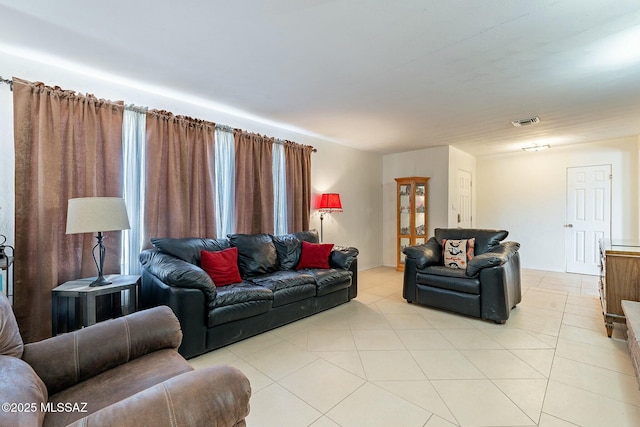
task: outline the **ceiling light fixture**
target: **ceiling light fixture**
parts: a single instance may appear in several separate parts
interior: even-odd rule
[[[523,147],[522,150],[529,152],[540,151],[545,150],[550,148],[551,146],[548,144],[541,145],[535,144],[535,145],[527,147]]]
[[[520,127],[540,123],[540,118],[537,116],[532,118],[517,120],[511,121],[512,125],[515,127]]]

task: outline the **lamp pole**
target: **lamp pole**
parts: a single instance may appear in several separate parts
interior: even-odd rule
[[[92,282],[89,286],[91,287],[102,286],[107,285],[113,283],[106,279],[103,274],[104,264],[106,249],[103,243],[104,235],[99,231],[96,237],[98,243],[92,248],[92,253],[94,261],[98,270],[98,276],[96,280]],[[99,251],[99,262],[96,258],[95,251],[97,247]]]
[[[321,212],[320,215],[321,227],[320,238],[320,242],[323,243],[323,225],[324,213],[326,212]]]

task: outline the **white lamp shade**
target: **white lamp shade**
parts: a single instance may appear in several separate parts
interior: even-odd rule
[[[68,204],[66,234],[100,232],[131,229],[124,199],[113,197],[88,197],[86,198],[76,198],[68,200]]]

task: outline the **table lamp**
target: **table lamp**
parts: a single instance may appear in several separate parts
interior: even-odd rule
[[[98,271],[98,278],[90,284],[91,287],[107,285],[113,283],[104,277],[103,273],[105,254],[106,250],[103,241],[104,237],[102,232],[111,231],[116,231],[130,229],[130,226],[124,199],[113,197],[88,197],[68,199],[68,204],[66,234],[91,233],[96,232],[97,243],[92,250],[92,255]],[[96,247],[100,253],[97,259],[96,255]]]

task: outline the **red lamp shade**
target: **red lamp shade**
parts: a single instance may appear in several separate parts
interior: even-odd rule
[[[341,203],[340,196],[338,193],[326,193],[322,194],[318,208],[319,211],[324,212],[341,212],[343,211]]]

